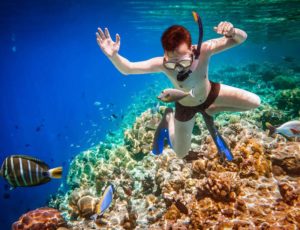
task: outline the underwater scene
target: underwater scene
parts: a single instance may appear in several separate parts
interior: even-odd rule
[[[44,230],[137,229],[141,230],[240,229],[300,229],[300,0],[251,0],[178,1],[114,0],[89,0],[41,1],[1,0],[0,5],[0,127],[0,230]]]

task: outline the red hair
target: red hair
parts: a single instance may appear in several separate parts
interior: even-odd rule
[[[191,37],[190,33],[185,27],[178,25],[173,25],[165,30],[161,38],[162,45],[164,50],[167,51],[174,51],[177,47],[183,43],[186,43],[190,48],[191,44]]]

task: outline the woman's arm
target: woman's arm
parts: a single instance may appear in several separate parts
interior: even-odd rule
[[[247,36],[246,32],[240,29],[236,28],[234,28],[232,24],[228,22],[222,22],[217,26],[219,27],[214,27],[214,30],[218,33],[224,35],[223,37],[209,40],[203,43],[204,47],[208,54],[212,55],[228,49],[238,45],[242,43],[246,40]]]
[[[114,65],[121,73],[125,75],[134,74],[142,74],[149,73],[162,72],[162,69],[163,57],[158,57],[152,58],[148,60],[137,62],[131,62],[127,59],[118,54],[114,56],[109,58]]]
[[[132,74],[138,74],[158,72],[162,72],[163,57],[158,57],[143,61],[137,62],[131,62],[125,58],[118,54],[120,47],[120,36],[116,33],[116,42],[112,41],[109,32],[107,28],[105,28],[105,34],[99,27],[96,35],[96,39],[98,44],[102,51],[110,60],[114,65],[121,73],[125,75]]]

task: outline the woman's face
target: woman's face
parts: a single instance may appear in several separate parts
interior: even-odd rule
[[[176,61],[180,59],[184,56],[187,56],[191,54],[192,52],[191,47],[187,47],[189,46],[185,43],[182,43],[176,50],[172,51],[165,51],[165,52],[164,56],[166,61]]]
[[[165,51],[164,57],[164,61],[163,63],[165,68],[170,70],[174,70],[179,73],[180,72],[182,73],[187,71],[190,67],[192,65],[193,59],[192,51],[191,50],[186,43],[182,43],[176,50],[172,51]]]

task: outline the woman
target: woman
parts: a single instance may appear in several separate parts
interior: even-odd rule
[[[176,103],[175,115],[171,109],[165,117],[168,124],[168,130],[172,146],[178,157],[183,158],[188,154],[191,144],[191,136],[195,120],[195,114],[200,111],[199,108],[207,114],[211,116],[219,112],[226,111],[244,111],[256,108],[260,105],[260,99],[257,95],[245,90],[218,83],[211,82],[208,78],[208,66],[210,58],[213,55],[242,43],[246,40],[247,35],[243,30],[236,28],[229,22],[220,22],[217,27],[214,27],[215,32],[224,36],[220,38],[213,39],[203,42],[201,46],[199,60],[196,67],[186,78],[182,79],[178,78],[188,71],[195,59],[193,59],[197,45],[191,45],[191,35],[187,29],[178,25],[174,25],[168,28],[163,34],[161,39],[164,52],[164,56],[138,62],[131,62],[118,53],[120,46],[120,36],[116,33],[116,42],[112,41],[107,27],[104,32],[99,28],[96,34],[97,42],[102,51],[111,61],[118,70],[125,75],[161,72],[167,76],[175,88],[188,92],[193,88],[194,96],[187,96]],[[181,66],[182,62],[189,63],[185,68]]]

